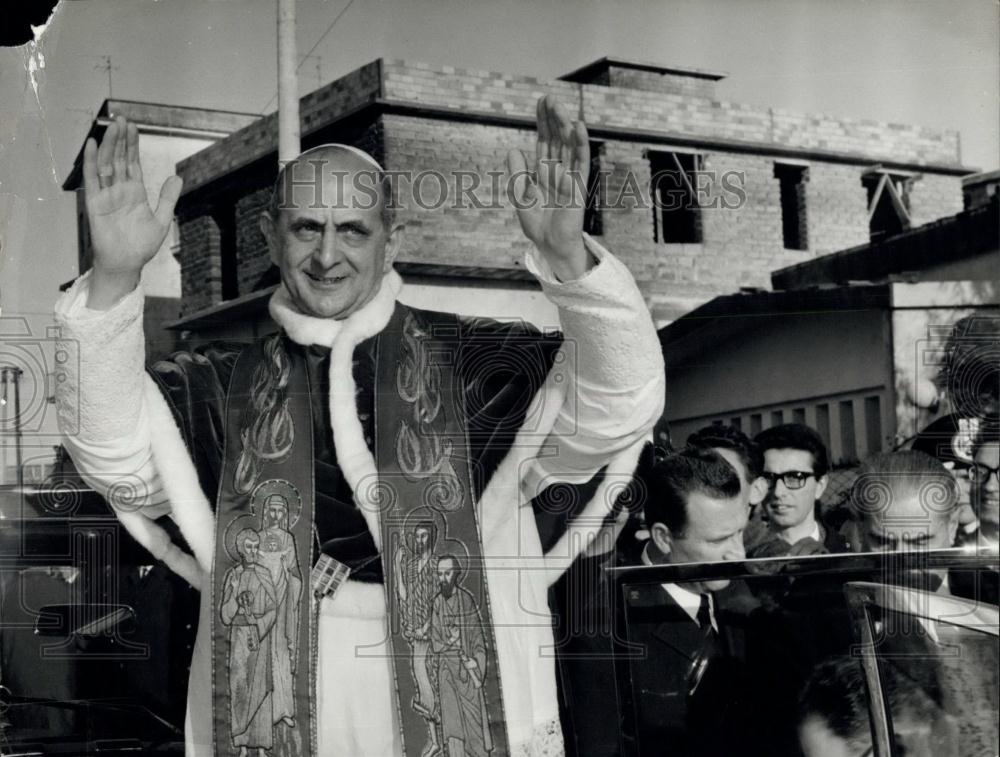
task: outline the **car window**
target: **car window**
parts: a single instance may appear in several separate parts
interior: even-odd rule
[[[981,602],[893,585],[857,583],[846,586],[859,641],[857,651],[861,658],[871,702],[872,725],[875,732],[874,754],[940,757],[967,755],[996,755],[1000,749],[1000,732],[997,727],[1000,656],[997,608]]]
[[[622,715],[619,751],[631,755],[663,754],[663,744],[673,744],[677,754],[801,755],[802,723],[810,717],[803,692],[812,692],[813,723],[831,722],[827,736],[841,738],[845,751],[829,754],[926,754],[997,755],[997,743],[986,736],[998,728],[997,691],[996,608],[970,623],[966,616],[977,603],[952,600],[952,590],[996,585],[997,558],[953,549],[906,555],[826,555],[719,563],[610,569],[615,610],[612,629],[614,681]],[[865,618],[878,629],[868,655],[882,667],[895,666],[883,679],[921,681],[930,693],[921,710],[936,729],[922,731],[914,726],[911,712],[896,724],[900,741],[893,752],[878,752],[873,737],[872,702],[866,691],[862,636],[849,600],[851,586],[891,587],[907,596],[949,597],[948,616],[941,616],[941,603],[920,612],[871,615],[879,605],[868,602]],[[697,623],[697,595],[685,598],[675,587],[725,583],[729,584],[712,594],[711,627]],[[923,646],[932,630],[954,656],[942,661],[939,648]],[[846,693],[838,700],[836,675],[845,676],[842,689],[865,694],[861,699]],[[833,670],[834,681],[817,680]],[[852,706],[856,722],[848,723]]]

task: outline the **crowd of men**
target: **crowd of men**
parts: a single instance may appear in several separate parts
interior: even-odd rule
[[[861,755],[871,746],[866,707],[857,717],[864,723],[846,736],[829,692],[846,692],[836,704],[843,712],[860,693],[851,687],[863,678],[858,658],[847,655],[851,644],[850,615],[841,590],[846,578],[830,575],[827,580],[719,580],[653,584],[636,579],[628,584],[626,624],[613,614],[614,592],[601,593],[589,627],[611,629],[607,636],[591,632],[566,640],[564,670],[571,727],[586,734],[577,742],[580,755],[614,755],[626,743],[638,754],[659,754],[665,742],[676,755],[772,754]],[[737,561],[752,558],[866,552],[908,552],[970,545],[997,547],[1000,437],[995,419],[979,421],[968,464],[957,470],[922,450],[908,449],[874,454],[855,469],[853,484],[825,506],[820,502],[830,483],[829,453],[819,433],[804,424],[792,423],[766,429],[752,439],[733,426],[712,425],[691,434],[681,449],[660,455],[640,474],[641,526],[634,535],[624,533],[613,561],[618,567]],[[877,575],[851,576],[900,583],[924,590],[997,604],[996,575],[931,570],[891,572],[884,561]],[[596,709],[617,707],[620,717],[615,723],[593,720]],[[630,680],[623,684],[620,673],[630,645],[639,650],[637,661],[624,665]],[[899,701],[933,701],[920,687]],[[789,715],[762,730],[761,725],[783,709]],[[619,669],[598,660],[611,649]],[[617,697],[601,696],[618,685]]]
[[[702,428],[689,437],[684,448],[660,458],[645,476],[646,501],[643,514],[651,539],[645,553],[652,562],[688,562],[796,555],[950,547],[973,541],[980,533],[995,541],[997,532],[997,423],[988,420],[981,423],[972,448],[973,460],[956,470],[924,451],[911,449],[873,454],[847,475],[853,475],[853,484],[825,507],[822,500],[830,485],[829,453],[819,433],[804,424],[790,423],[768,428],[751,439],[733,426],[715,425]],[[720,457],[736,472],[739,484],[738,500],[748,516],[733,550],[700,556],[695,560],[680,559],[659,536],[657,524],[674,522],[663,510],[664,473],[708,451]],[[687,491],[712,491],[717,500],[726,499],[710,471],[690,474],[684,484]],[[702,500],[685,498],[689,516]],[[906,524],[906,532],[894,528],[896,522]],[[711,517],[713,523],[722,522],[719,516]]]

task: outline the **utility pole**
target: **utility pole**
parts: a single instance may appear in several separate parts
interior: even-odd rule
[[[107,72],[108,84],[108,99],[113,99],[112,78],[112,71],[116,68],[112,64],[112,59],[110,55],[105,55],[103,56],[99,56],[104,62],[103,64],[96,66],[96,70],[102,70]]]
[[[297,57],[295,20],[296,16],[295,0],[277,0],[278,110],[279,139],[278,152],[279,167],[294,159],[300,152],[300,131],[299,96],[297,82]]]

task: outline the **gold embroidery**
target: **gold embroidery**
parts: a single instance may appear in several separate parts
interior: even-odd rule
[[[445,423],[441,389],[441,371],[430,355],[426,342],[428,335],[410,312],[405,318],[400,359],[396,375],[397,390],[400,396],[412,409],[412,418],[401,420],[396,437],[396,457],[403,475],[410,481],[428,481],[423,498],[425,504],[440,511],[451,511],[460,507],[463,500],[462,486],[450,459],[454,444],[441,433]]]

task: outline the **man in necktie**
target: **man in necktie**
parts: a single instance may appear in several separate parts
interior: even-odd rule
[[[728,652],[737,629],[728,627],[726,603],[728,580],[654,584],[629,587],[627,640],[644,648],[645,659],[632,662],[632,694],[639,755],[668,752],[677,755],[734,754],[740,709],[740,687]],[[641,557],[647,565],[715,562],[745,559],[743,533],[750,513],[735,468],[714,450],[688,448],[655,464],[648,475],[644,511],[651,537]]]

